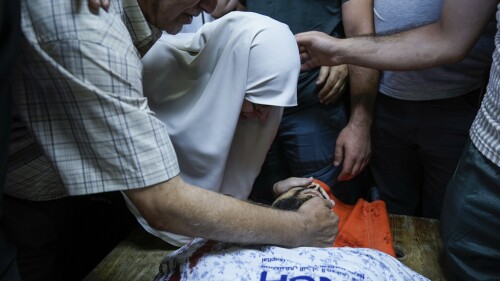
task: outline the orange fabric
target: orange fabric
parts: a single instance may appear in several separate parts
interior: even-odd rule
[[[346,246],[360,248],[372,248],[386,253],[395,257],[392,236],[390,230],[389,219],[386,207],[385,202],[379,200],[372,202],[368,202],[363,199],[359,199],[355,205],[349,205],[342,202],[333,195],[329,187],[324,183],[316,179],[313,181],[321,186],[335,203],[333,211],[339,216],[338,235],[332,247],[342,247]]]

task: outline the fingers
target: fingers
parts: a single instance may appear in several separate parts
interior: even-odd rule
[[[321,103],[325,103],[325,98],[332,95],[337,95],[338,93],[339,92],[335,92],[335,87],[336,85],[339,81],[338,73],[334,70],[333,71],[329,69],[327,72],[328,76],[327,74],[326,80],[323,86],[318,95]]]
[[[314,63],[310,58],[308,53],[306,52],[301,52],[300,55],[301,66],[300,71],[307,71],[312,69],[316,67]]]
[[[334,166],[339,166],[342,162],[342,169],[338,177],[339,182],[340,181],[344,181],[348,180],[352,178],[352,171],[354,167],[355,163],[351,157],[348,157],[348,153],[345,158],[345,156],[344,156],[346,148],[343,144],[339,138],[337,142],[335,149]]]
[[[322,204],[329,209],[331,209],[334,207],[334,203],[333,205],[332,201],[325,199],[320,199],[322,200]]]
[[[338,177],[338,181],[344,181],[349,180],[361,173],[365,169],[369,162],[371,152],[369,151],[364,153],[358,152],[357,153],[353,152],[346,152],[342,164],[342,169]]]
[[[329,77],[325,85],[319,94],[320,102],[321,103],[325,104],[329,104],[335,101],[340,97],[342,92],[338,91],[340,87],[343,82],[338,80],[337,77]]]
[[[348,71],[347,65],[339,65],[341,66],[322,67],[320,71],[319,77],[316,83],[318,85],[324,84],[318,94],[319,99],[320,103],[327,104],[334,102],[342,95],[345,84]]]
[[[300,47],[300,45],[301,45],[305,46],[311,44],[312,41],[320,37],[322,33],[323,32],[314,31],[309,31],[305,32],[297,33],[295,36],[296,40]]]
[[[353,171],[354,165],[355,163],[350,159],[345,159],[343,163],[342,164],[342,168],[341,172],[338,177],[338,180],[341,181],[345,181],[351,179],[353,176]]]
[[[358,154],[361,152],[356,151],[352,151],[347,147],[343,147],[343,156],[342,169],[338,177],[338,181],[344,181],[349,180],[359,174],[368,162],[364,154]]]
[[[102,8],[106,11],[108,11],[110,5],[110,1],[108,0],[88,0],[88,4],[90,11],[96,14],[98,13],[100,8]]]
[[[101,0],[101,7],[106,11],[108,11],[110,5],[110,1],[108,0]]]
[[[278,196],[285,192],[294,187],[301,186],[307,186],[311,184],[313,179],[312,177],[308,178],[291,177],[284,180],[278,182],[274,184],[273,189],[274,195]]]
[[[348,124],[340,133],[337,139],[335,150],[334,165],[337,166],[342,162],[342,169],[338,177],[339,181],[349,180],[358,174],[365,168],[369,161],[371,153],[369,126],[361,127],[357,125]]]
[[[101,4],[100,5],[100,0],[88,0],[89,9],[93,12],[95,13],[98,12],[99,9]]]
[[[309,33],[310,32],[302,32],[304,33],[299,33],[295,35],[295,38],[299,46],[303,46],[308,41]]]
[[[315,68],[314,64],[311,62],[308,62],[301,64],[300,71],[307,71],[312,69]]]
[[[357,165],[355,161],[350,160],[346,160],[343,164],[341,173],[339,175],[338,180],[341,181],[346,181],[352,179],[356,174],[356,167]]]
[[[334,206],[334,202],[333,204],[330,200],[315,196],[315,197],[312,198],[306,201],[303,205],[308,204],[314,205],[315,207],[322,206],[329,208],[327,209],[332,209]],[[301,207],[302,209],[302,206]]]
[[[338,233],[338,217],[331,209],[334,205],[327,200],[316,197],[307,201],[299,208],[298,212],[301,216],[305,225],[304,233],[308,234],[301,237],[305,239],[300,243],[304,246],[329,247],[332,245]]]
[[[326,82],[325,81],[327,78],[329,74],[329,67],[323,66],[320,69],[317,80],[316,81],[316,85],[321,85]]]
[[[338,166],[342,163],[344,154],[344,148],[342,144],[340,143],[340,139],[337,139],[337,143],[335,149],[334,162],[334,166]]]
[[[312,47],[313,42],[315,38],[314,34],[319,32],[311,31],[313,32],[307,32],[296,34],[295,37],[298,45],[300,57],[301,65],[301,71],[307,71],[315,68],[319,66],[313,59],[311,52],[313,52]]]
[[[354,153],[350,152],[349,148],[345,142],[344,135],[341,131],[341,135],[339,135],[335,149],[334,165],[337,166],[342,164],[342,169],[338,177],[338,181],[345,181],[351,179],[353,176],[353,170],[356,164],[356,158],[353,157]]]
[[[323,103],[328,105],[334,102],[340,98],[344,92],[345,87],[345,83],[336,83],[336,84],[333,90],[327,95],[323,98]],[[339,87],[341,88],[336,88]]]

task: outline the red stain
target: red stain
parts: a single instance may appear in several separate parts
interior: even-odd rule
[[[212,240],[208,241],[203,245],[203,246],[196,250],[193,254],[189,259],[189,268],[192,272],[193,267],[195,267],[203,255],[210,252],[215,244],[216,244],[216,242]]]

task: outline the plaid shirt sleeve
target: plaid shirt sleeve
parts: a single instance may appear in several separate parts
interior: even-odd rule
[[[141,54],[143,56],[148,51],[161,35],[161,30],[150,24],[146,20],[138,4],[137,0],[123,0],[123,8],[124,12],[123,15],[125,24],[131,36],[132,40],[134,44]]]
[[[157,119],[150,110],[142,91],[142,65],[136,43],[143,52],[155,41],[155,32],[138,15],[132,16],[139,8],[136,2],[135,8],[128,6],[129,12],[125,12],[121,1],[112,1],[109,13],[102,12],[97,15],[90,13],[86,1],[47,0],[22,0],[22,27],[25,38],[22,43],[19,67],[13,78],[14,105],[21,121],[28,133],[19,135],[34,139],[55,172],[46,173],[47,177],[57,175],[70,195],[78,195],[145,187],[165,181],[177,175],[179,171],[176,156],[164,123]],[[42,169],[25,168],[36,163],[44,163],[36,153],[14,153],[10,151],[10,165],[6,193],[31,200],[46,200],[50,195],[44,197],[43,184],[33,185],[34,174]],[[38,183],[46,182],[52,184],[58,181],[37,178]],[[24,140],[20,139],[15,142],[21,145]],[[23,147],[16,147],[17,152],[22,151]]]

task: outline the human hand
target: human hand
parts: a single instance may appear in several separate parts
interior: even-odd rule
[[[335,150],[334,163],[335,167],[342,163],[342,169],[338,177],[338,181],[345,181],[350,179],[357,175],[365,168],[369,161],[371,153],[370,132],[370,128],[366,126],[357,126],[348,124],[340,133],[337,139]]]
[[[300,246],[325,247],[331,247],[333,244],[338,233],[338,227],[339,217],[331,210],[333,206],[332,202],[326,199],[322,199],[319,197],[314,197],[305,202],[299,209],[297,212],[299,215],[304,226],[304,230],[301,236]]]
[[[217,5],[215,9],[211,14],[216,19],[221,17],[230,12],[235,10],[239,1],[240,0],[218,0],[218,1]]]
[[[334,53],[337,40],[340,40],[325,33],[316,31],[311,31],[309,32],[299,33],[295,35],[296,40],[298,44],[301,62],[301,71],[308,70],[321,66],[331,66],[340,64],[335,60]]]
[[[108,0],[88,0],[88,4],[90,11],[92,11],[94,13],[98,13],[99,9],[102,8],[106,11],[108,11],[110,5],[110,1]]]
[[[291,177],[284,180],[278,182],[273,185],[273,193],[274,193],[276,197],[284,193],[290,189],[294,187],[303,186],[307,186],[311,184],[313,180],[313,177],[307,178]]]
[[[343,64],[338,66],[322,66],[320,70],[318,78],[316,82],[317,85],[322,87],[318,95],[320,103],[329,104],[336,101],[340,97],[343,92],[345,88],[347,75],[348,75],[348,69],[347,65]]]

